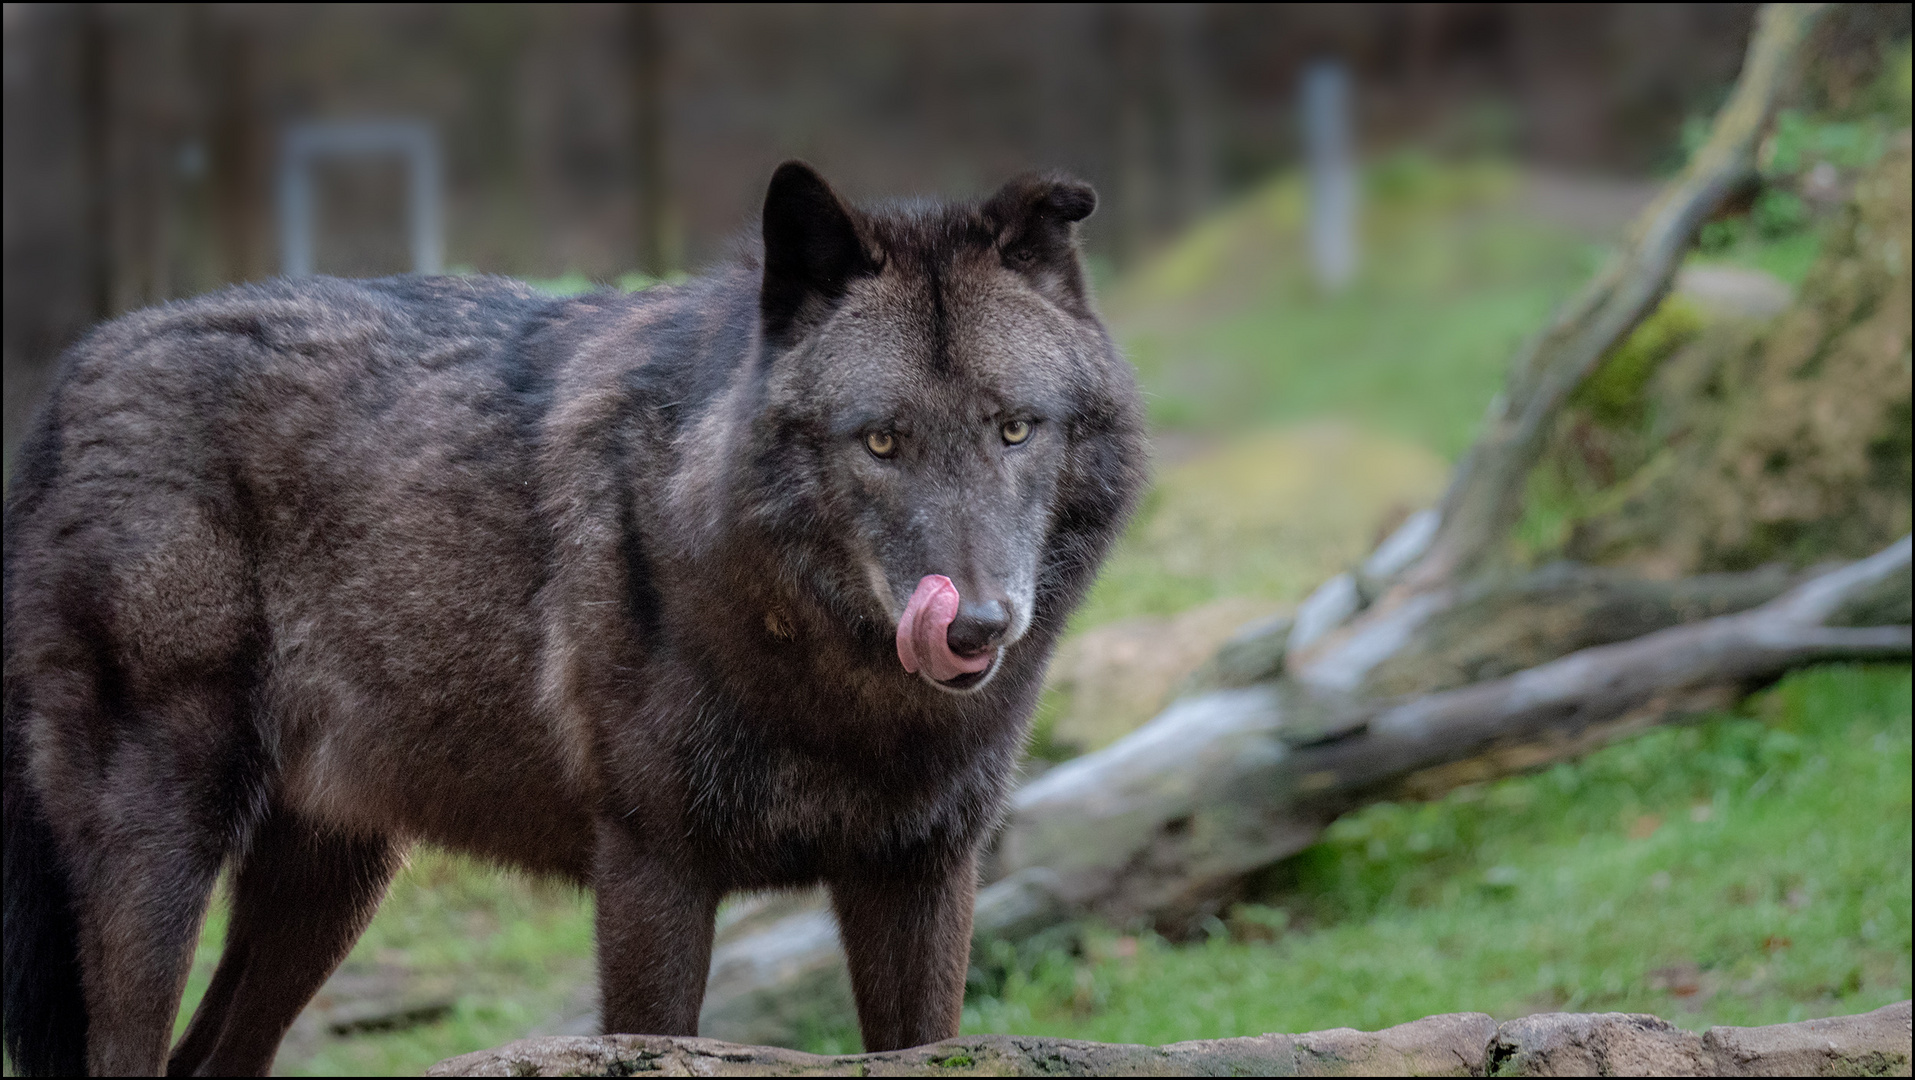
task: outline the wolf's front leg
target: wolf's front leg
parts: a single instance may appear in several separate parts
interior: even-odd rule
[[[831,882],[832,898],[848,960],[866,1052],[893,1050],[937,1041],[957,1035],[968,966],[976,876],[975,854],[968,851],[961,855],[917,861],[901,866],[874,866]]]
[[[601,987],[603,1031],[613,1033],[695,1036],[706,982],[720,892],[696,868],[675,857],[673,837],[647,836],[623,822],[600,822],[595,867],[597,953]]]

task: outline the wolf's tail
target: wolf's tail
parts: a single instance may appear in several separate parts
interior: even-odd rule
[[[4,1045],[17,1075],[83,1075],[86,1071],[87,1013],[81,985],[77,927],[68,879],[39,798],[24,773],[25,751],[12,694],[8,693],[4,721]]]

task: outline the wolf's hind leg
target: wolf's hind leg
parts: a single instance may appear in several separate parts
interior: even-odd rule
[[[112,774],[104,787],[111,789],[125,783],[127,798],[105,800],[122,805],[86,823],[64,843],[74,887],[78,943],[87,1016],[87,1070],[93,1075],[158,1075],[162,1069],[195,944],[222,856],[227,832],[206,828],[184,804],[152,790],[150,777],[135,781]],[[143,812],[130,806],[143,795],[149,796]]]
[[[168,1075],[266,1075],[283,1037],[301,1011],[350,950],[374,914],[400,862],[399,848],[387,839],[321,831],[283,808],[275,810],[259,828],[234,880],[232,917],[220,963],[188,1030],[168,1064]]]

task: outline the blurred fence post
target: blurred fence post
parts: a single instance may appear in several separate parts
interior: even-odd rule
[[[282,143],[278,177],[279,213],[283,274],[289,278],[314,274],[316,257],[315,230],[316,207],[312,174],[315,161],[324,157],[374,157],[399,156],[408,167],[408,227],[413,273],[436,274],[443,271],[443,179],[438,141],[432,127],[423,121],[359,121],[295,124],[287,130]]]
[[[1347,285],[1354,275],[1357,263],[1356,217],[1358,192],[1355,168],[1348,68],[1336,61],[1320,61],[1305,70],[1302,89],[1303,124],[1310,193],[1310,238],[1313,263],[1320,282],[1333,291]]]

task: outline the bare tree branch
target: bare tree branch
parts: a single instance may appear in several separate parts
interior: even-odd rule
[[[1812,29],[1827,4],[1769,4],[1762,9],[1735,92],[1716,117],[1709,138],[1678,177],[1639,218],[1623,251],[1515,357],[1505,390],[1492,405],[1483,434],[1461,462],[1441,505],[1441,524],[1425,555],[1404,573],[1395,593],[1423,593],[1471,573],[1492,555],[1521,512],[1525,481],[1564,402],[1602,358],[1648,315],[1667,292],[1698,228],[1728,195],[1755,178],[1758,145]]]

